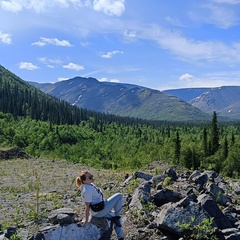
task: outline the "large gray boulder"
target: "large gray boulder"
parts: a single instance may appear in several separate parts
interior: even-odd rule
[[[190,177],[189,179],[194,182],[199,191],[203,190],[208,180],[208,175],[205,173],[201,173],[199,176],[199,172],[195,172],[195,174],[193,173]]]
[[[223,206],[226,206],[227,202],[231,202],[229,201],[231,200],[224,195],[224,190],[215,184],[213,183],[207,184],[207,187],[206,187],[208,191],[216,202]]]
[[[132,199],[129,205],[130,210],[131,209],[136,208],[140,210],[142,209],[142,203],[144,202],[146,203],[150,201],[151,197],[150,193],[151,189],[151,184],[147,182],[143,182],[138,188],[136,188],[132,197]]]
[[[180,201],[176,203],[169,203],[164,205],[161,211],[158,215],[156,219],[156,222],[159,228],[163,229],[180,236],[188,235],[190,234],[189,230],[185,229],[180,225],[183,224],[187,224],[191,223],[191,227],[197,225],[203,221],[203,219],[210,218],[210,216],[196,203],[191,201],[187,198],[185,198]],[[194,219],[193,221],[191,220]]]
[[[98,240],[110,240],[112,232],[112,225],[108,223],[108,222],[105,218],[101,218],[91,217],[90,222],[85,225],[86,226],[82,226],[75,224],[78,220],[74,212],[71,208],[63,208],[52,211],[48,216],[49,223],[47,227],[43,228],[36,233],[30,240],[65,240],[69,239],[74,240],[84,240],[89,239],[93,240],[97,239]]]
[[[149,174],[141,172],[135,172],[134,175],[135,178],[139,178],[147,181],[151,180],[151,179],[153,176]]]
[[[178,192],[171,190],[167,189],[163,189],[159,191],[154,195],[153,196],[153,201],[155,205],[159,207],[167,203],[172,202],[177,202],[184,198],[184,194],[183,196],[180,192]]]
[[[202,194],[197,197],[198,202],[202,207],[210,216],[214,218],[214,221],[219,229],[233,228],[232,227],[232,226],[227,218],[222,212],[219,208],[217,204],[212,198],[212,197],[206,194]]]
[[[48,227],[45,228],[40,231],[34,236],[30,239],[33,240],[83,240],[89,239],[94,240],[98,240],[100,237],[100,232],[98,228],[94,225],[90,223],[88,223],[83,227],[81,227],[76,224],[62,225],[55,225]]]
[[[171,181],[176,181],[178,179],[178,175],[177,174],[173,168],[170,168],[168,169],[164,172],[168,175],[167,176],[171,178]]]

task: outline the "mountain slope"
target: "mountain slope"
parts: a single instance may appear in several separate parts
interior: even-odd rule
[[[238,119],[240,119],[240,87],[238,86],[225,86],[217,88],[213,88],[209,90],[192,100],[190,102],[192,105],[200,109],[205,112],[211,113],[211,112],[215,111],[219,114],[217,115]]]
[[[100,82],[93,78],[86,78],[77,77],[64,81],[51,84],[40,84],[31,82],[30,83],[44,92],[68,102],[73,105],[95,111],[114,114],[122,116],[134,117],[152,120],[183,121],[194,121],[209,120],[210,116],[180,99],[162,92],[135,85],[127,84],[114,83]]]
[[[180,98],[187,102],[189,102],[195,98],[206,92],[210,90],[212,88],[183,88],[181,89],[176,89],[164,90],[163,92],[167,94],[175,96]]]
[[[89,113],[85,110],[77,108],[76,106],[72,106],[65,101],[60,101],[56,99],[51,96],[44,93],[18,77],[0,65],[0,112],[7,113],[11,113],[15,118],[19,117],[29,117],[33,119],[44,121],[49,121],[53,123],[60,124],[73,124],[78,123],[82,120],[87,118]]]

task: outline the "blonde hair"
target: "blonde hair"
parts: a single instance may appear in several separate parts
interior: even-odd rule
[[[76,181],[76,185],[79,189],[83,184],[83,181],[87,180],[86,179],[86,173],[88,173],[88,171],[86,170],[84,171],[82,171],[79,176],[79,177],[76,178],[75,183]]]

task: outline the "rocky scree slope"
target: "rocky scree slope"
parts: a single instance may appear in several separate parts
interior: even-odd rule
[[[118,191],[122,192],[124,196],[124,206],[122,218],[124,231],[127,239],[137,240],[146,239],[196,239],[194,230],[207,219],[213,219],[211,229],[215,230],[213,235],[202,232],[203,239],[227,239],[236,240],[240,238],[240,182],[230,179],[226,180],[214,171],[184,171],[159,162],[154,162],[145,168],[131,174],[125,180],[125,173],[102,170],[90,169],[96,178],[96,184],[103,188],[106,197]],[[74,186],[74,178],[84,166],[76,164],[69,164],[65,162],[56,162],[49,160],[41,160],[11,160],[0,162],[2,169],[5,169],[5,174],[2,173],[1,191],[1,213],[0,223],[4,224],[5,219],[22,216],[22,223],[15,231],[25,239],[34,239],[38,236],[44,236],[43,228],[47,227],[56,230],[63,227],[72,227],[83,216],[84,206],[78,192]],[[21,181],[27,183],[37,181],[35,170],[33,166],[38,166],[38,172],[41,177],[41,187],[39,191],[40,205],[46,208],[41,210],[41,218],[28,220],[30,214],[28,205],[36,196],[36,189],[23,188]],[[21,187],[21,192],[15,193],[15,199],[8,190],[12,187],[17,180]],[[58,221],[52,221],[53,212],[57,209],[61,212],[63,208],[69,211],[64,210],[65,217],[57,216]],[[7,174],[7,162],[11,164],[14,176]],[[14,209],[15,204],[22,204],[23,211]],[[100,239],[116,239],[114,232],[110,237]],[[16,166],[20,164],[24,169],[23,173]],[[13,229],[2,232],[2,236],[7,234]],[[89,227],[91,232],[94,227]],[[27,173],[29,167],[33,167]]]

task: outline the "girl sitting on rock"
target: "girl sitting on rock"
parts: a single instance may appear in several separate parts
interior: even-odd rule
[[[116,233],[119,240],[124,240],[124,234],[122,228],[121,218],[122,204],[122,198],[123,198],[121,193],[117,193],[112,196],[106,200],[103,196],[102,190],[93,184],[94,180],[93,176],[90,172],[86,170],[81,172],[80,176],[76,178],[76,186],[81,190],[81,194],[85,203],[85,217],[81,224],[83,226],[89,221],[90,215],[99,218],[105,217],[104,218],[112,219],[114,223],[114,228]],[[113,208],[115,212],[110,212]],[[112,213],[116,216],[113,217]]]

